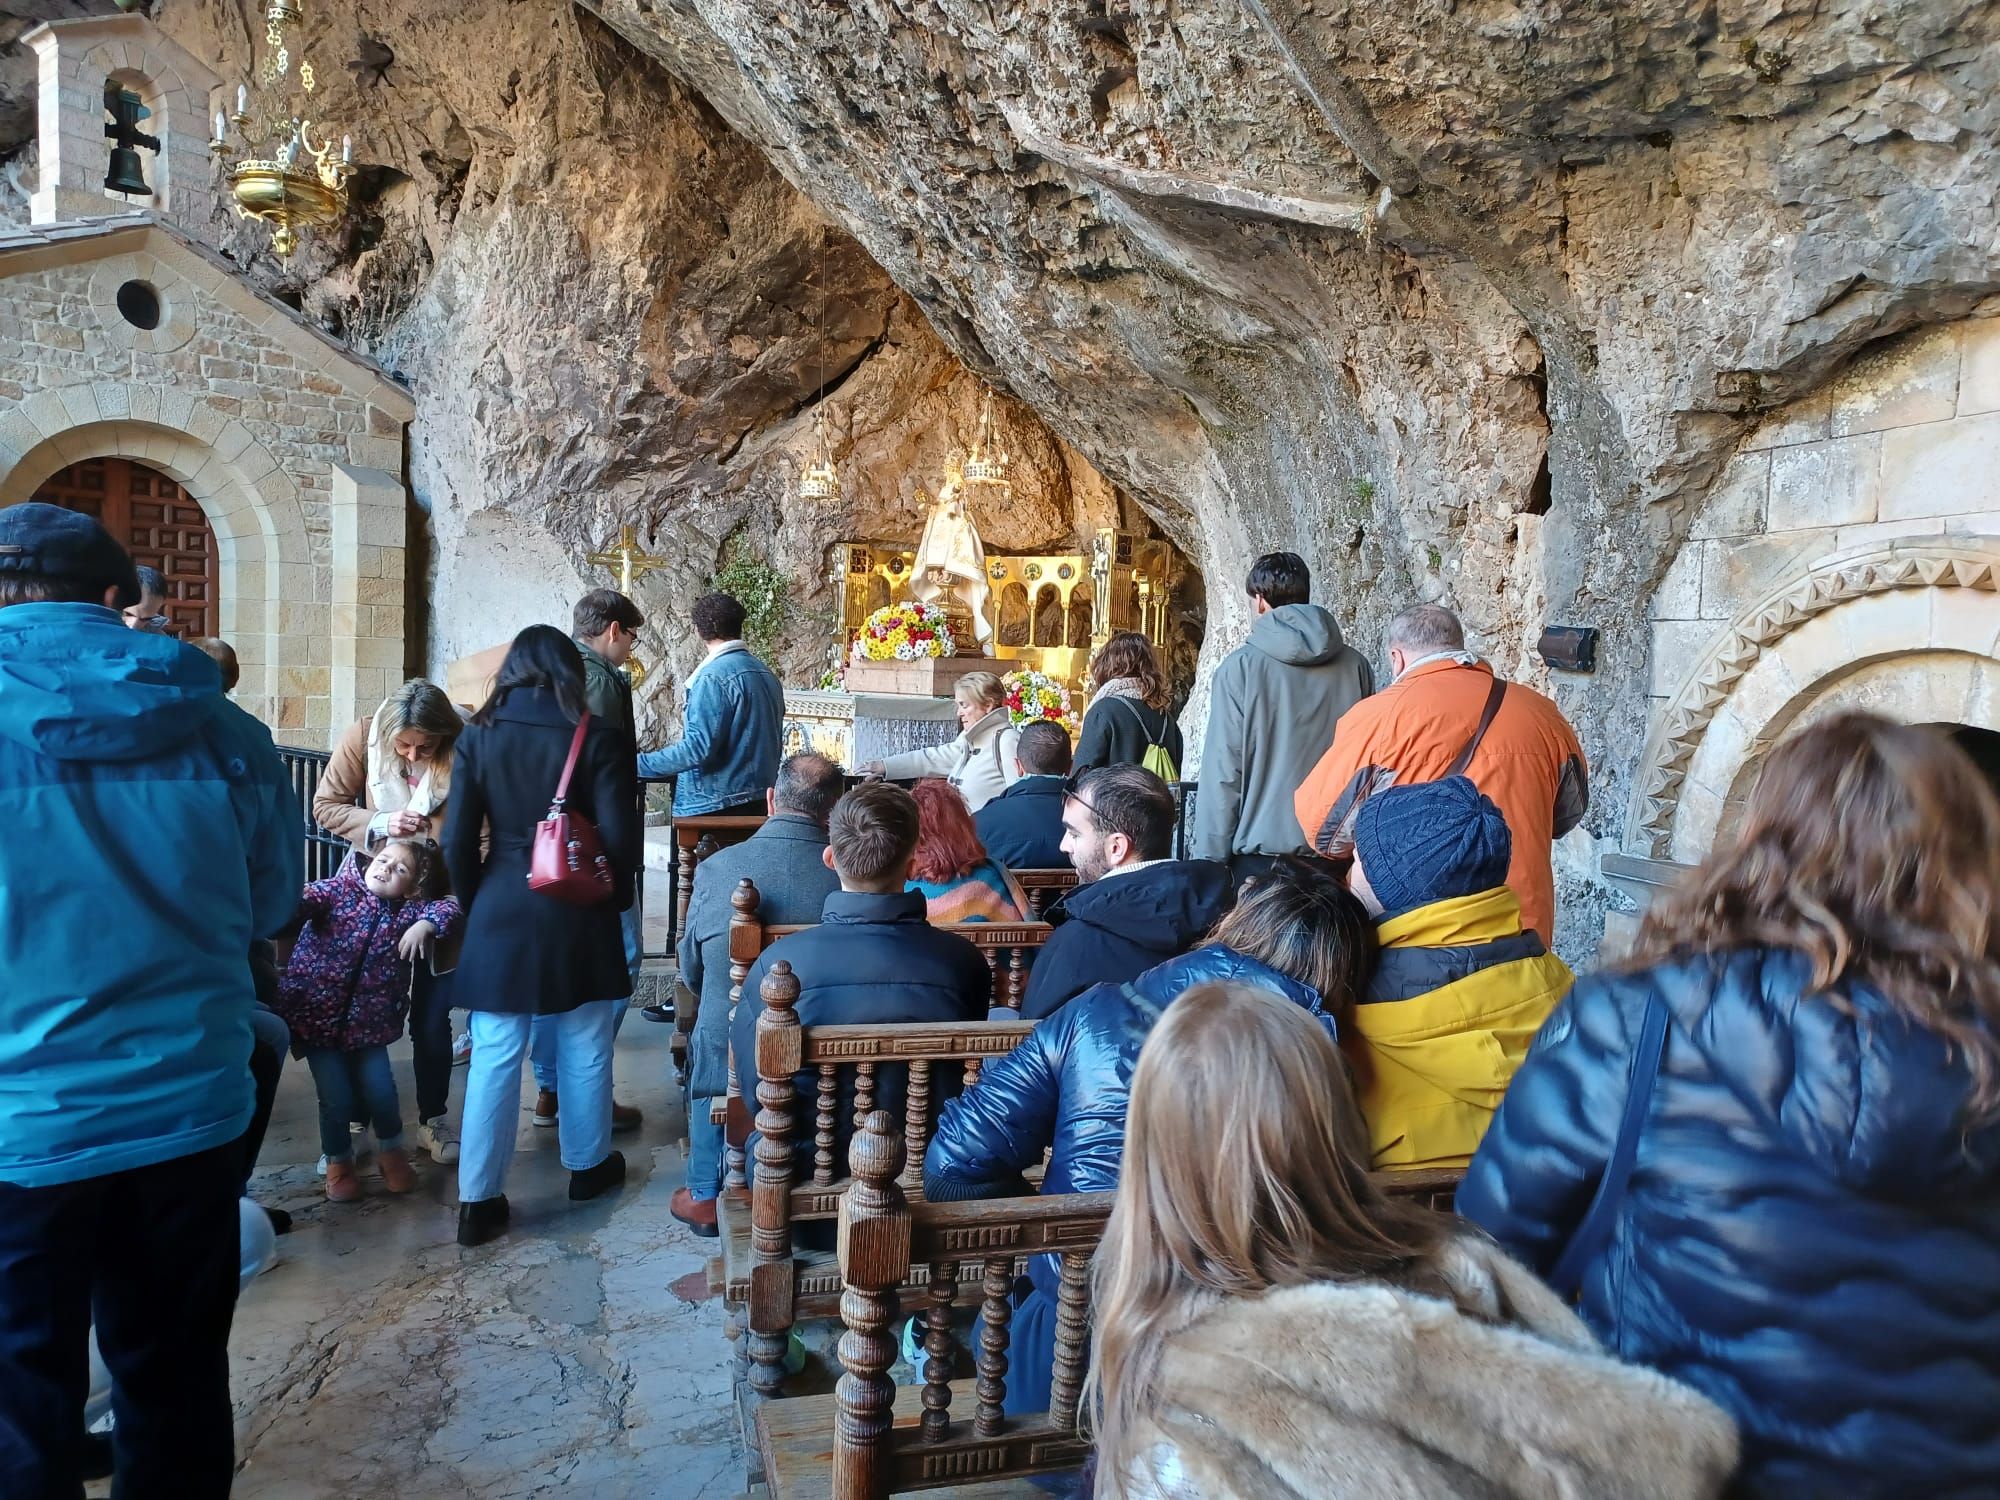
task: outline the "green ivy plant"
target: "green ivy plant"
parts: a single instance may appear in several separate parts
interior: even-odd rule
[[[713,590],[730,594],[744,606],[746,616],[744,638],[751,650],[767,661],[772,661],[790,620],[787,578],[765,559],[754,554],[738,534],[725,544],[722,565],[710,582]]]

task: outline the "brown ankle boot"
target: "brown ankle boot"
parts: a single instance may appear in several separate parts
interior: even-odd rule
[[[334,1202],[355,1202],[362,1194],[357,1177],[355,1165],[352,1161],[338,1162],[330,1161],[328,1165],[325,1191],[327,1199]]]
[[[406,1151],[399,1147],[380,1149],[378,1156],[378,1165],[385,1185],[390,1192],[398,1194],[408,1193],[417,1186],[417,1178]]]

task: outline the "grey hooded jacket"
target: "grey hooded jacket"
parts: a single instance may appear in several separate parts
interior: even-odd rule
[[[1221,860],[1240,854],[1274,855],[1303,851],[1308,845],[1294,810],[1294,794],[1332,743],[1334,726],[1342,712],[1375,690],[1371,665],[1361,654],[1345,644],[1335,616],[1316,604],[1288,604],[1258,617],[1247,641],[1219,664],[1212,686],[1188,857]]]

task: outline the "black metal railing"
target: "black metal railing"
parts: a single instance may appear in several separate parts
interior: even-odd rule
[[[301,810],[305,835],[306,874],[309,881],[328,878],[337,873],[353,846],[347,840],[325,830],[314,819],[312,811],[320,779],[330,761],[329,752],[279,745],[278,752],[285,765]]]

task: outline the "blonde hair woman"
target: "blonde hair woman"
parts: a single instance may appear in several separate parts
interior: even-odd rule
[[[1720,1494],[1737,1458],[1730,1419],[1700,1395],[1655,1373],[1619,1364],[1552,1293],[1480,1235],[1432,1213],[1385,1199],[1368,1180],[1345,1067],[1327,1032],[1297,1006],[1258,990],[1205,984],[1171,1005],[1144,1047],[1132,1082],[1122,1181],[1096,1264],[1095,1345],[1086,1402],[1096,1415],[1097,1495],[1124,1500],[1378,1500],[1382,1497],[1569,1497],[1573,1500],[1684,1500]]]
[[[1006,703],[1007,692],[1000,676],[983,670],[968,673],[955,685],[954,696],[961,734],[947,744],[911,751],[860,766],[861,773],[899,781],[930,777],[943,777],[961,792],[969,811],[976,812],[1021,777],[1018,762],[1019,732],[1013,725]]]

